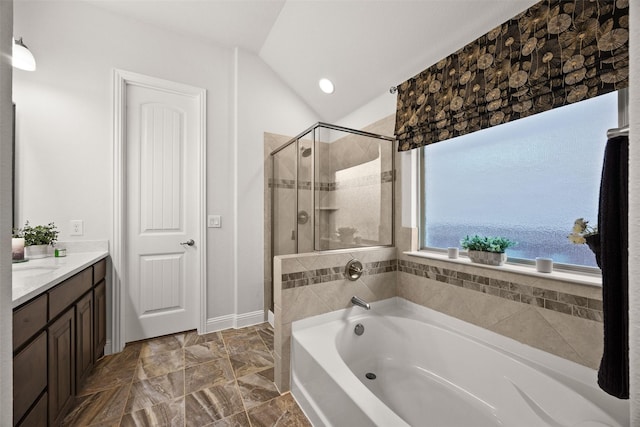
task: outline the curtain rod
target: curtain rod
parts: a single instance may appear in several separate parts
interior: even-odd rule
[[[626,125],[619,128],[609,129],[607,132],[607,138],[611,138],[619,136],[628,136],[629,132],[629,125]]]

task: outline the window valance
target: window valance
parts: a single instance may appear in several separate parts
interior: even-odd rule
[[[398,93],[395,134],[399,142],[399,151],[405,151],[511,121],[557,107],[627,87],[629,60],[629,11],[628,0],[543,0],[520,14],[428,68],[399,86]]]

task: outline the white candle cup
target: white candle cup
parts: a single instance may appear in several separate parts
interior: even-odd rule
[[[551,273],[553,270],[553,260],[550,258],[546,258],[538,257],[535,259],[536,265],[536,269],[538,272],[545,273]]]
[[[451,259],[457,259],[458,257],[459,252],[457,247],[448,247],[447,250],[448,258]]]
[[[25,252],[24,248],[25,246],[25,242],[24,238],[12,238],[12,261],[17,262],[24,261],[25,256]]]

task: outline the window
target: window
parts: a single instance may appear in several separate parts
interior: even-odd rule
[[[510,258],[530,260],[540,257],[550,257],[557,263],[596,267],[595,258],[586,245],[573,245],[567,239],[576,218],[583,217],[593,225],[597,223],[600,178],[607,130],[618,126],[618,94],[614,92],[574,104],[562,107],[477,132],[427,146],[421,149],[421,247],[426,248],[444,248],[459,245],[463,236],[475,234],[506,237],[519,243],[506,251]]]

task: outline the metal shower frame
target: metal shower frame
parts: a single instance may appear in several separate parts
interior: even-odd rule
[[[316,217],[315,213],[316,197],[315,166],[316,134],[315,130],[319,128],[323,128],[372,138],[385,140],[394,143],[396,139],[392,137],[359,130],[344,127],[323,122],[318,122],[308,128],[274,150],[270,153],[271,163],[271,179],[274,186],[275,186],[274,174],[275,170],[274,159],[276,154],[293,144],[296,144],[296,151],[294,188],[296,192],[295,203],[295,208],[296,216],[299,211],[298,199],[299,151],[299,139],[312,131],[311,180],[312,199],[314,210],[311,215],[311,227],[313,231],[313,252],[323,253],[328,252],[350,251],[353,248],[340,249],[316,250]],[[392,205],[391,210],[391,243],[387,245],[370,246],[370,248],[383,247],[392,247],[395,243],[395,150],[392,145],[391,150],[392,180],[391,190],[392,194],[391,201]],[[274,223],[275,219],[274,212],[274,201],[275,187],[272,187],[270,196],[271,198],[270,221],[271,225],[270,242],[270,258],[273,259],[274,253]],[[296,226],[296,241],[295,254],[299,253],[299,238],[298,227]]]

